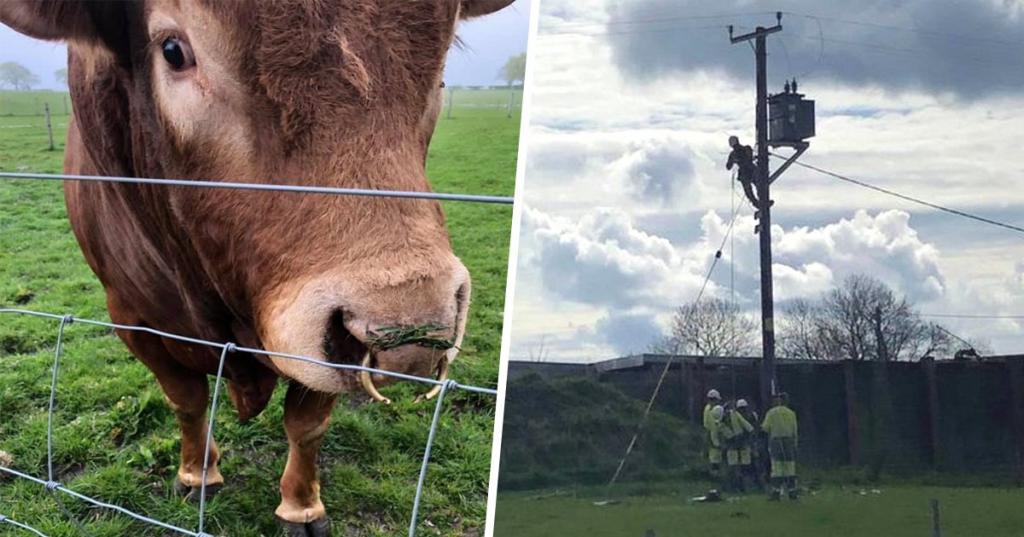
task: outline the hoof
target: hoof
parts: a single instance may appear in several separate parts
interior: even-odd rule
[[[331,525],[330,520],[327,516],[307,523],[295,523],[283,520],[279,517],[275,517],[283,529],[286,537],[331,537]]]
[[[186,501],[198,503],[201,492],[200,487],[194,487],[184,484],[176,477],[172,486],[174,494],[179,497],[184,498]],[[208,484],[206,488],[206,500],[209,500],[217,494],[223,486],[223,484]]]

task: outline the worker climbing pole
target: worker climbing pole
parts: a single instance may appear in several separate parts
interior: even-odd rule
[[[740,169],[738,174],[743,184],[744,167],[754,176],[750,180],[757,191],[752,195],[748,183],[743,185],[748,198],[757,208],[755,217],[759,220],[754,232],[759,233],[762,324],[762,366],[760,388],[760,406],[765,408],[776,391],[775,372],[774,300],[773,295],[771,237],[771,209],[770,184],[796,160],[809,146],[805,139],[814,136],[814,102],[804,99],[802,94],[797,93],[797,81],[787,82],[783,92],[769,97],[767,93],[767,59],[766,40],[768,35],[782,31],[781,12],[776,12],[777,25],[767,28],[758,26],[753,32],[733,37],[733,27],[729,25],[729,35],[732,44],[753,41],[756,64],[756,104],[755,108],[756,154],[752,163],[739,162],[746,152],[735,137],[730,139]],[[792,147],[795,151],[773,175],[769,168],[769,147]],[[733,153],[731,153],[728,168],[733,164]]]

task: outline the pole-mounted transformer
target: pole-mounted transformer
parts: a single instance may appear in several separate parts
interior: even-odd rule
[[[794,79],[792,85],[787,80],[784,92],[772,95],[768,98],[769,114],[769,145],[775,147],[784,146],[799,147],[806,139],[815,136],[815,101],[806,99],[804,95],[796,92],[796,80]]]

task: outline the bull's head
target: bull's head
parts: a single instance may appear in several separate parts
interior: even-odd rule
[[[323,0],[279,1],[149,0],[145,2],[34,0],[0,2],[0,20],[31,36],[69,41],[69,78],[80,139],[98,173],[247,182],[283,181],[294,184],[429,191],[425,170],[427,147],[441,107],[443,66],[459,19],[486,14],[506,6],[512,0]],[[207,189],[141,189],[148,200],[146,220],[160,227],[162,244],[192,261],[181,276],[183,294],[206,288],[211,296],[190,297],[185,301],[204,318],[229,315],[239,342],[336,363],[364,363],[400,373],[428,375],[445,370],[463,337],[470,294],[470,276],[451,249],[440,204],[432,201],[260,193]],[[271,366],[317,391],[339,392],[355,384],[353,374],[277,357]],[[433,345],[412,339],[388,346],[375,344],[379,335],[395,328],[429,327]]]

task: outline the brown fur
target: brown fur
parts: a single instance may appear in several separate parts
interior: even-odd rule
[[[302,0],[291,2],[241,2],[170,0],[82,2],[63,0],[11,0],[0,3],[0,20],[36,37],[69,39],[69,82],[76,115],[69,129],[65,167],[68,173],[267,182],[421,191],[429,190],[424,169],[427,148],[439,109],[441,72],[458,16],[477,16],[504,6],[511,0]],[[461,339],[469,290],[468,275],[451,251],[441,207],[437,202],[70,182],[65,187],[69,218],[87,260],[105,287],[112,320],[246,346],[354,362],[368,331],[380,325],[442,323]],[[206,405],[206,375],[215,373],[219,352],[146,335],[118,333],[128,346],[155,374],[182,426],[182,461],[178,479],[197,487]],[[286,402],[286,427],[291,448],[278,515],[296,523],[323,516],[314,460],[335,396],[301,397],[306,388],[293,381]],[[224,365],[230,396],[243,420],[263,410],[281,374],[332,393],[356,385],[351,375],[283,360],[232,354]],[[402,349],[376,357],[381,368],[428,375],[437,365],[437,352]],[[173,72],[161,62],[160,42],[175,35],[193,46],[198,66],[186,72]],[[320,350],[333,311],[343,311],[350,340],[342,356],[327,356]],[[209,483],[220,483],[215,470]]]

